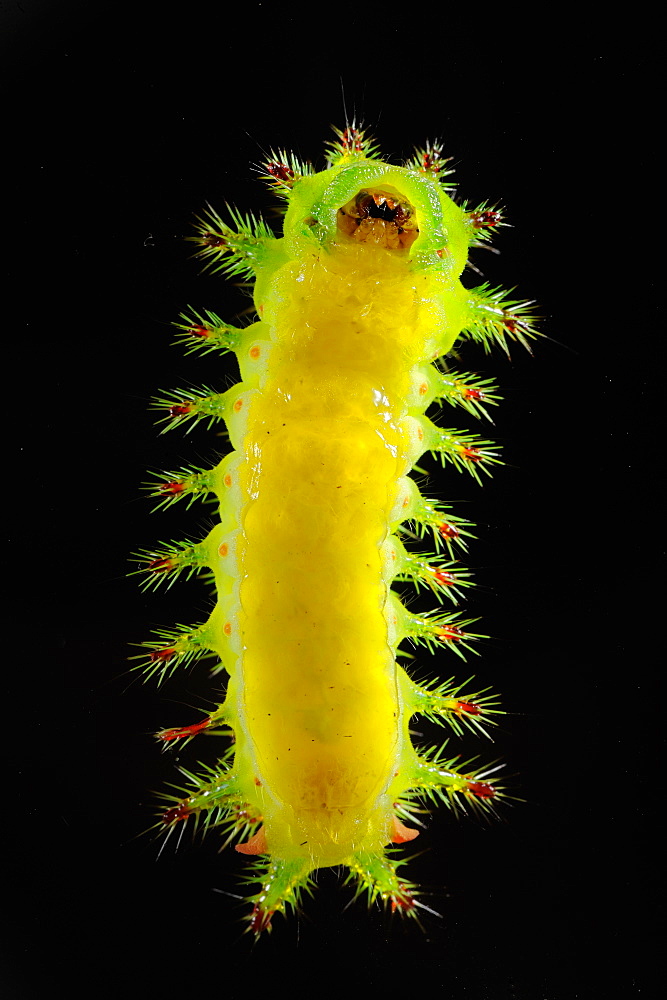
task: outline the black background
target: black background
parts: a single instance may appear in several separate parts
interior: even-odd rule
[[[541,998],[654,995],[658,923],[656,804],[662,788],[651,763],[663,747],[655,679],[662,637],[656,593],[662,544],[656,501],[662,452],[658,435],[660,189],[655,187],[657,72],[649,38],[656,26],[567,19],[546,13],[490,23],[479,10],[461,18],[431,7],[395,15],[371,7],[189,4],[170,14],[164,5],[36,3],[1,3],[3,56],[5,300],[6,484],[9,595],[5,600],[7,883],[13,886],[3,996],[182,996],[205,991],[231,999],[272,993],[363,996],[406,990],[454,997]],[[195,584],[144,597],[126,576],[130,551],[207,527],[202,508],[151,516],[138,487],[146,471],[213,458],[215,432],[158,438],[146,405],[158,390],[190,383],[228,386],[235,373],[226,360],[182,358],[168,325],[189,302],[233,321],[251,303],[233,283],[201,275],[183,238],[206,201],[270,214],[271,198],[250,169],[272,147],[285,147],[320,165],[330,126],[345,120],[345,103],[398,161],[427,137],[443,137],[464,198],[504,203],[512,226],[496,240],[501,256],[479,251],[474,259],[486,279],[539,301],[546,337],[531,356],[513,349],[511,361],[465,348],[462,367],[497,377],[506,396],[492,431],[508,463],[481,489],[450,472],[433,480],[479,527],[470,558],[479,586],[467,606],[490,636],[469,671],[501,692],[507,710],[493,747],[469,738],[464,752],[504,757],[517,802],[491,826],[434,813],[409,871],[441,918],[425,916],[425,933],[356,902],[336,871],[321,872],[316,896],[256,947],[243,929],[242,857],[186,838],[177,853],[140,834],[152,821],[152,792],[174,778],[174,754],[161,755],[150,734],[164,725],[193,721],[216,694],[202,667],[158,690],[127,678],[129,647],[156,626],[202,620],[208,598]],[[430,663],[444,677],[467,671],[451,654]],[[181,754],[184,765],[216,750],[204,737]]]

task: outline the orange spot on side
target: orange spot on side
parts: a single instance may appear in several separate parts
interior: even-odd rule
[[[221,557],[227,556],[229,550],[227,543],[222,542],[219,547],[218,552]]]
[[[419,388],[419,391],[420,395],[425,395],[428,391],[428,384],[426,383],[422,383]]]
[[[223,481],[225,486],[230,487],[232,483],[232,478],[230,474],[228,474],[224,477]]]
[[[255,855],[267,853],[267,844],[263,825],[251,839],[244,843],[235,845],[235,850],[240,853],[247,855]]]
[[[422,441],[424,437],[424,432],[422,428],[423,427],[419,427],[417,433],[418,438],[421,442]]]
[[[260,356],[261,352],[259,346],[255,345],[250,349],[249,354],[253,360],[257,360]]]
[[[397,844],[405,843],[413,840],[419,835],[419,831],[414,829],[408,828],[394,815],[392,818],[391,842]]]
[[[241,399],[237,399],[234,404],[233,408],[235,412],[239,412],[241,409],[243,405],[243,400]]]
[[[223,627],[223,631],[226,636],[230,636],[232,632],[232,627],[230,623],[226,622]]]
[[[409,505],[410,499],[408,496],[406,496],[403,501],[403,502],[402,506],[405,508]]]

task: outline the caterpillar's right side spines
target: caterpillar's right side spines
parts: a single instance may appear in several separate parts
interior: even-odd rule
[[[415,147],[415,152],[413,156],[406,164],[409,169],[413,169],[438,181],[444,191],[449,192],[455,190],[456,184],[452,181],[446,181],[445,178],[453,176],[454,170],[446,166],[452,162],[452,158],[443,156],[443,145],[439,140],[427,141],[423,147]]]
[[[467,313],[464,326],[459,335],[462,340],[470,340],[480,343],[488,354],[494,345],[501,347],[504,352],[509,355],[509,342],[518,342],[532,354],[530,341],[540,336],[534,325],[535,317],[533,301],[508,299],[511,293],[501,288],[491,288],[487,283],[468,292],[466,305]]]
[[[461,588],[473,586],[469,571],[462,569],[455,560],[444,560],[437,552],[419,553],[408,551],[396,537],[392,536],[391,541],[392,577],[394,581],[410,581],[417,590],[427,587],[441,604],[445,597],[457,604],[461,595]]]
[[[412,883],[400,878],[397,873],[399,867],[406,863],[406,859],[396,860],[383,854],[370,854],[366,852],[360,852],[347,861],[350,872],[346,882],[356,883],[355,899],[366,896],[369,908],[377,901],[390,908],[392,912],[400,911],[402,915],[416,917],[416,908],[420,906],[416,897],[417,893],[416,886]]]
[[[437,724],[449,726],[458,736],[462,736],[466,730],[489,737],[486,727],[497,725],[493,715],[504,714],[499,707],[499,698],[488,688],[478,691],[468,689],[472,677],[463,682],[456,682],[453,677],[445,682],[436,681],[431,683],[418,684],[404,676],[403,680],[406,709],[410,715],[422,715]]]

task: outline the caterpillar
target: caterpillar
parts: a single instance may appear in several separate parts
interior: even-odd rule
[[[219,521],[201,542],[177,541],[135,554],[148,587],[201,573],[214,581],[218,601],[204,624],[158,631],[143,646],[136,669],[159,681],[205,657],[216,656],[212,671],[228,678],[224,702],[193,724],[163,729],[157,736],[167,746],[210,731],[230,735],[230,746],[216,764],[195,773],[182,769],[188,784],[164,805],[158,825],[168,836],[188,823],[219,830],[249,861],[256,886],[248,928],[257,935],[270,929],[273,915],[297,909],[318,868],[344,865],[357,893],[411,917],[428,908],[402,873],[399,846],[416,838],[424,803],[442,803],[454,810],[493,811],[504,790],[494,770],[462,762],[442,747],[416,749],[411,739],[410,720],[419,715],[446,726],[456,735],[485,732],[501,709],[491,690],[474,691],[453,680],[418,683],[405,662],[411,647],[447,648],[462,658],[479,637],[457,610],[444,610],[444,601],[457,603],[471,580],[456,558],[471,536],[471,524],[438,500],[423,495],[410,472],[427,452],[480,481],[500,461],[497,447],[479,435],[442,426],[424,415],[430,407],[455,407],[481,418],[499,398],[493,381],[454,370],[442,360],[459,339],[508,350],[513,341],[528,347],[536,334],[531,305],[485,284],[469,290],[460,280],[471,248],[484,244],[503,223],[502,209],[485,203],[473,208],[455,200],[450,168],[439,143],[428,143],[401,167],[383,161],[373,140],[354,124],[335,131],[322,172],[286,152],[272,152],[260,171],[285,208],[283,234],[278,238],[263,221],[228,208],[229,223],[210,208],[196,223],[196,250],[210,270],[254,281],[255,323],[234,327],[209,311],[188,310],[175,325],[187,351],[235,353],[242,381],[221,393],[207,387],[167,393],[155,401],[166,429],[224,420],[232,450],[213,468],[189,467],[159,474],[149,489],[160,507],[207,497],[219,506]],[[437,609],[413,614],[394,588],[408,583],[433,595]]]

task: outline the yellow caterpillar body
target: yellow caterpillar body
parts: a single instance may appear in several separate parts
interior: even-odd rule
[[[507,302],[498,290],[465,288],[460,280],[469,249],[502,221],[500,212],[483,205],[472,211],[455,203],[447,192],[445,162],[438,146],[428,146],[403,168],[383,163],[361,131],[351,127],[336,135],[327,169],[318,174],[282,153],[265,165],[269,181],[288,202],[282,238],[275,238],[263,224],[233,213],[234,229],[212,212],[198,226],[201,252],[217,269],[254,275],[258,321],[244,329],[230,327],[212,313],[183,316],[181,337],[194,347],[235,351],[243,380],[225,393],[179,392],[157,402],[168,409],[168,428],[190,419],[225,419],[233,449],[215,469],[166,473],[154,491],[163,502],[213,493],[219,501],[220,522],[201,544],[177,543],[143,554],[152,583],[201,568],[214,574],[218,601],[207,623],[190,629],[163,633],[147,645],[147,672],[163,677],[180,664],[214,652],[229,677],[225,701],[215,712],[196,724],[159,733],[164,742],[190,737],[203,730],[223,726],[233,733],[234,744],[218,765],[188,779],[191,787],[162,814],[168,832],[190,817],[248,837],[236,850],[262,856],[251,924],[255,933],[269,927],[272,915],[295,903],[314,869],[345,864],[361,890],[413,915],[421,904],[384,847],[417,837],[411,803],[422,797],[491,809],[500,788],[481,771],[455,765],[439,751],[416,751],[410,737],[410,720],[417,712],[450,725],[458,733],[491,722],[496,700],[488,693],[462,693],[453,682],[418,686],[395,660],[401,642],[448,646],[460,654],[474,639],[455,613],[410,614],[391,587],[397,579],[429,587],[438,598],[456,598],[467,577],[451,560],[451,549],[467,535],[465,523],[423,496],[408,473],[426,450],[477,476],[498,459],[489,441],[435,425],[423,413],[436,400],[479,414],[496,399],[490,384],[435,364],[461,335],[487,344],[533,337],[526,303]],[[436,552],[423,553],[405,541],[425,534],[436,539]]]

